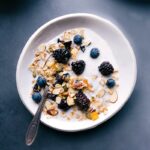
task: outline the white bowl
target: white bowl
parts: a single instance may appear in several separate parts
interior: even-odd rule
[[[134,53],[132,48],[128,41],[121,31],[113,24],[109,21],[103,18],[94,15],[82,13],[78,13],[76,14],[71,14],[59,17],[48,22],[42,26],[31,36],[23,49],[19,59],[17,67],[16,76],[17,88],[20,96],[23,103],[30,112],[34,115],[38,107],[38,105],[33,102],[30,97],[31,87],[32,76],[28,69],[28,65],[32,62],[34,56],[33,51],[39,44],[47,42],[52,39],[59,34],[68,29],[81,27],[88,28],[92,30],[102,37],[108,44],[111,48],[115,59],[119,67],[120,79],[120,85],[119,90],[118,101],[111,107],[106,115],[101,115],[98,120],[94,121],[89,120],[81,121],[65,121],[61,119],[51,118],[49,119],[44,115],[42,113],[41,120],[44,124],[48,126],[56,129],[70,132],[79,131],[92,128],[102,123],[110,118],[118,112],[123,106],[127,101],[133,90],[136,82],[137,72],[136,61]]]

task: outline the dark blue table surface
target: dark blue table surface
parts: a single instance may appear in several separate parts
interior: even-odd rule
[[[150,77],[149,73],[150,69],[150,2],[142,0],[83,0],[6,0],[0,0],[0,82],[1,86],[0,91],[0,150],[65,150],[92,150],[90,149],[99,150],[150,150],[150,92],[149,88]],[[27,111],[21,102],[17,92],[15,79],[16,67],[18,59],[23,47],[30,36],[36,29],[46,22],[58,16],[70,13],[74,13],[77,12],[83,12],[92,13],[110,19],[122,29],[132,44],[137,59],[138,69],[138,77],[134,92],[127,103],[119,113],[110,120],[94,129],[78,133],[65,133],[56,131],[41,124],[38,136],[34,144],[30,147],[25,147],[24,138],[28,125],[32,118],[31,114]]]

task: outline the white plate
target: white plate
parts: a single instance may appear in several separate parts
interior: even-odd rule
[[[121,31],[113,24],[109,21],[103,18],[94,15],[82,13],[75,14],[71,14],[59,17],[48,22],[41,27],[31,36],[23,49],[18,62],[16,74],[16,79],[18,91],[20,96],[23,103],[29,111],[34,115],[38,106],[32,101],[30,96],[32,76],[28,69],[28,65],[32,62],[34,56],[33,51],[39,44],[47,42],[64,31],[68,29],[82,27],[90,29],[95,32],[103,38],[107,43],[111,49],[114,57],[116,61],[119,68],[120,77],[120,81],[119,94],[118,101],[110,107],[109,112],[105,115],[101,115],[98,120],[94,121],[89,120],[81,121],[67,121],[60,119],[52,118],[48,119],[45,115],[42,115],[41,120],[44,124],[50,127],[60,130],[71,132],[75,131],[79,131],[92,128],[102,123],[110,118],[118,112],[123,106],[127,101],[133,90],[135,85],[137,74],[136,59],[132,48],[128,41]]]

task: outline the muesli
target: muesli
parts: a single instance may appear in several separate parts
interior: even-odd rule
[[[86,34],[86,29],[82,28],[78,28],[65,31],[63,34],[62,34],[55,40],[51,42],[41,44],[35,51],[34,56],[34,60],[29,66],[30,71],[32,72],[33,78],[33,83],[32,98],[34,102],[38,104],[41,100],[43,91],[46,85],[49,87],[49,91],[47,95],[47,100],[43,112],[47,115],[52,117],[56,117],[59,115],[68,120],[74,119],[81,120],[89,119],[94,121],[98,119],[102,113],[105,114],[108,110],[108,104],[116,103],[118,99],[118,94],[117,89],[119,85],[118,82],[119,77],[118,72],[111,63],[107,59],[96,66],[98,71],[98,73],[94,75],[88,76],[84,73],[86,66],[87,61],[78,57],[82,52],[84,54],[88,47],[89,58],[94,60],[102,57],[101,54],[102,48],[101,50],[93,45],[92,41],[89,40]],[[94,83],[98,83],[98,88],[94,88]]]

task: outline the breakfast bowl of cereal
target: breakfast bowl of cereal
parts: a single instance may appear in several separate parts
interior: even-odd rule
[[[100,17],[94,15],[82,13],[72,14],[59,17],[48,22],[41,27],[31,36],[23,49],[17,65],[16,77],[17,87],[21,100],[27,109],[34,115],[36,112],[41,101],[43,92],[46,86],[48,89],[46,99],[41,118],[41,122],[48,126],[59,130],[71,132],[84,130],[92,128],[102,123],[110,118],[118,112],[124,105],[127,101],[133,90],[135,85],[137,72],[135,56],[131,46],[126,38],[120,30],[113,24],[109,21]]]

